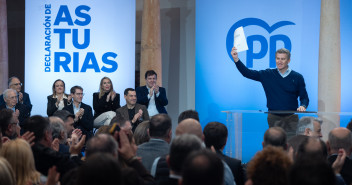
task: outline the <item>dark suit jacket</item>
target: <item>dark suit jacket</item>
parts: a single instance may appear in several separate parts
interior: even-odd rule
[[[116,93],[116,96],[112,102],[111,99],[107,102],[106,101],[107,95],[109,94],[108,92],[106,93],[99,99],[99,92],[95,92],[97,93],[93,93],[93,103],[94,115],[94,119],[98,117],[101,114],[108,111],[116,111],[116,109],[120,108],[120,94]]]
[[[220,151],[217,151],[217,156],[225,162],[230,168],[233,174],[236,184],[237,185],[244,185],[245,181],[244,171],[240,160],[233,158],[229,157],[225,155]]]
[[[29,107],[24,105],[20,103],[17,103],[15,107],[15,110],[19,110],[20,116],[19,114],[19,118],[18,116],[20,126],[23,127],[23,123],[25,120],[26,119],[30,117],[30,112]],[[0,105],[0,110],[5,109],[6,109],[6,104],[2,104],[4,105]]]
[[[168,105],[168,100],[166,96],[166,93],[165,88],[161,87],[159,87],[159,91],[160,93],[158,97],[155,96],[155,101],[156,107],[159,113],[163,113],[167,114],[167,112],[164,106]],[[148,107],[150,99],[148,99],[148,93],[149,95],[148,89],[146,86],[136,87],[137,101],[137,103],[144,105],[147,107]]]
[[[87,140],[93,136],[93,131],[92,133],[93,127],[93,118],[92,109],[89,105],[82,103],[81,104],[80,108],[82,108],[84,109],[84,113],[81,119],[74,123],[74,127],[77,128],[81,129],[83,134],[86,135],[87,139],[85,140]],[[63,108],[63,110],[66,110],[73,114],[74,114],[73,107],[73,102],[72,104]]]
[[[48,116],[52,116],[58,109],[55,104],[57,102],[57,98],[53,98],[53,97],[54,96],[51,95],[47,96],[48,101],[47,106],[47,114]],[[63,99],[64,101],[64,107],[68,106],[68,101],[67,99]]]
[[[340,172],[340,173],[344,180],[346,184],[347,185],[351,184],[352,180],[352,159],[351,159],[348,157],[346,157],[344,164]],[[337,156],[338,155],[332,155],[328,157],[328,160],[331,165],[332,165],[335,160],[336,160]]]
[[[26,106],[26,107],[29,111],[29,117],[32,109],[32,105],[29,97],[29,94],[25,92],[22,92],[23,96],[23,103],[20,104],[22,104]],[[4,100],[3,95],[1,95],[0,98],[0,106],[6,104]]]
[[[49,174],[48,173],[48,169],[55,165],[57,167],[57,171],[60,172],[60,178],[62,178],[65,174],[65,173],[81,164],[80,158],[78,157],[74,157],[70,158],[70,155],[65,155],[61,153],[55,151],[36,142],[32,147],[32,150],[35,162],[36,169],[41,173],[45,175]]]
[[[140,104],[136,103],[135,108],[135,115],[141,109],[143,111],[143,115],[141,120],[137,120],[133,125],[132,123],[132,130],[134,133],[135,128],[142,122],[150,119],[148,112],[145,106]],[[127,120],[129,120],[129,117],[127,105],[124,106],[116,110],[116,116],[117,118],[121,118],[121,117]]]
[[[144,166],[148,171],[150,171],[153,163],[156,158],[160,156],[167,155],[169,152],[169,144],[165,141],[161,139],[157,139],[151,138],[149,142],[144,143],[138,146],[136,155],[142,158],[143,159],[141,159]]]

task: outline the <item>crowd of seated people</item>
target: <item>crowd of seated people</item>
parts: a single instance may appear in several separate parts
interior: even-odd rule
[[[155,79],[150,79],[151,86],[145,86],[148,92],[155,91],[146,97],[155,96],[152,104],[159,107],[153,109],[153,116],[149,116],[148,105],[138,104],[138,93],[132,88],[127,88],[123,94],[127,104],[120,107],[120,95],[114,91],[111,79],[104,77],[100,83],[99,92],[93,93],[93,109],[83,102],[83,88],[79,86],[72,87],[69,94],[65,94],[65,84],[63,80],[56,80],[52,87],[53,94],[47,97],[47,116],[39,115],[30,116],[31,106],[28,94],[12,88],[21,85],[17,77],[9,80],[9,89],[5,90],[2,97],[4,101],[3,107],[0,111],[0,184],[19,185],[35,184],[60,185],[120,184],[127,185],[162,184],[239,185],[256,185],[275,184],[280,185],[317,184],[352,185],[352,135],[350,129],[339,127],[331,130],[326,142],[322,141],[321,127],[322,121],[312,117],[302,117],[297,126],[297,134],[289,139],[282,127],[272,127],[265,131],[261,150],[245,165],[241,160],[225,155],[224,151],[229,134],[226,126],[219,122],[209,122],[202,128],[197,110],[186,110],[179,115],[177,126],[173,132],[171,119],[164,111],[157,113],[161,106],[167,105],[159,98],[165,98],[164,89],[155,85]],[[152,76],[156,78],[156,73],[145,77]],[[24,103],[29,101],[30,106]],[[98,129],[93,133],[93,128]]]

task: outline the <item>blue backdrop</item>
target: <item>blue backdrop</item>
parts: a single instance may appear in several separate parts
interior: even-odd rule
[[[269,0],[265,1],[253,0],[242,1],[232,0],[222,0],[216,1],[216,6],[212,0],[197,0],[196,5],[196,109],[200,115],[201,123],[203,127],[210,121],[226,122],[226,114],[220,111],[227,110],[267,110],[264,91],[260,83],[244,78],[238,71],[230,55],[230,51],[233,45],[233,32],[239,26],[243,26],[249,47],[248,51],[240,53],[239,57],[247,67],[257,70],[269,68],[275,68],[275,61],[274,56],[277,49],[284,47],[292,51],[290,67],[304,76],[310,101],[308,111],[317,111],[318,81],[319,28],[320,24],[320,0],[303,1],[305,0],[283,1]],[[347,35],[351,32],[351,2],[347,0],[341,0],[341,38],[342,60],[342,88],[341,105],[342,111],[351,111],[352,105],[346,102],[351,102],[351,87],[347,82],[352,80],[352,75],[348,72],[352,63],[346,59],[351,57],[350,51],[351,47],[346,43],[351,43],[351,37]],[[266,121],[266,115],[256,117],[245,115],[243,129],[243,160],[247,162],[260,147],[264,131],[268,128]],[[346,122],[348,118],[340,120]]]

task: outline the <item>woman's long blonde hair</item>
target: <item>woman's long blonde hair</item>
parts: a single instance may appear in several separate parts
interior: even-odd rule
[[[111,85],[110,91],[113,91],[113,85],[111,79],[108,77],[103,77],[101,80],[99,90],[99,100],[105,93],[103,87],[103,81],[104,79],[108,79],[110,81]]]
[[[0,157],[0,180],[1,184],[11,185],[15,185],[16,183],[16,182],[13,170],[12,170],[11,166],[8,162],[4,157]]]
[[[22,139],[16,138],[18,139],[12,140],[4,144],[3,145],[1,151],[1,156],[5,157],[8,161],[12,167],[13,171],[14,171],[17,184],[18,185],[27,185],[28,183],[33,184],[39,184],[40,182],[40,174],[35,168],[34,158],[33,155],[31,148],[28,142]]]

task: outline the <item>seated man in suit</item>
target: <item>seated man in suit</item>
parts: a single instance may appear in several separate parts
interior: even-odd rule
[[[24,126],[23,125],[24,120],[30,116],[30,111],[29,107],[23,104],[18,102],[17,96],[17,92],[15,90],[11,89],[6,89],[3,93],[3,99],[5,103],[5,104],[0,105],[0,110],[3,109],[9,109],[13,110],[13,111],[18,118],[20,126]]]
[[[244,171],[241,164],[241,160],[229,157],[223,154],[222,150],[223,150],[226,144],[228,135],[228,131],[225,125],[221,123],[217,122],[209,122],[204,128],[204,142],[207,148],[211,148],[212,145],[216,151],[217,156],[221,158],[230,168],[232,172],[237,185],[244,185],[245,182]]]
[[[150,139],[149,142],[144,143],[138,146],[137,152],[137,156],[141,157],[142,162],[145,168],[149,171],[151,170],[152,165],[154,161],[157,157],[165,155],[169,153],[169,143],[171,142],[172,134],[172,124],[171,119],[168,115],[164,114],[160,114],[153,116],[150,121],[150,125],[149,130]]]
[[[93,136],[93,119],[92,108],[88,105],[83,103],[82,100],[84,95],[83,90],[83,88],[79,86],[75,86],[71,88],[70,92],[73,99],[73,103],[71,105],[64,107],[63,111],[64,110],[66,110],[75,115],[74,122],[74,127],[80,129],[82,132],[82,134],[87,136],[87,140]]]
[[[136,91],[132,88],[126,88],[124,92],[124,97],[126,101],[126,105],[116,110],[116,115],[117,119],[123,118],[127,120],[130,120],[132,124],[132,130],[134,133],[134,131],[139,124],[140,123],[144,121],[149,120],[149,115],[147,110],[145,106],[137,103]]]
[[[166,96],[166,92],[164,87],[160,87],[156,84],[157,80],[157,75],[155,71],[154,70],[150,70],[145,73],[146,86],[137,87],[136,89],[137,97],[137,103],[144,105],[148,108],[149,115],[152,116],[160,113],[164,113],[167,114],[167,112],[164,106],[168,105],[168,100]]]
[[[25,105],[29,111],[29,116],[32,109],[32,106],[28,93],[24,92],[22,94],[21,90],[22,84],[18,78],[14,76],[10,78],[9,77],[8,83],[8,87],[16,91],[17,98],[17,102],[15,103],[19,103]],[[0,97],[0,106],[4,104],[5,104],[5,102],[2,94]]]

